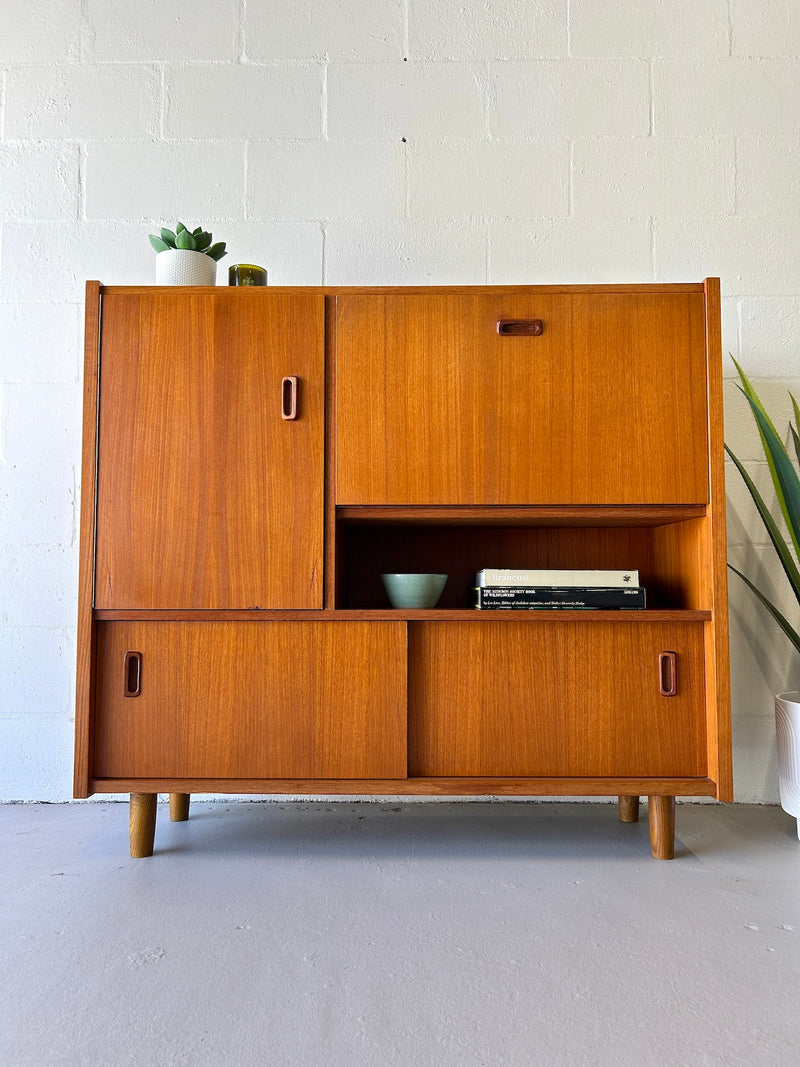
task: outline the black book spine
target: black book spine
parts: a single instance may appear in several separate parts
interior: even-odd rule
[[[486,609],[500,609],[505,608],[546,610],[554,608],[607,610],[612,609],[645,609],[646,597],[644,587],[618,588],[571,587],[567,588],[545,587],[522,587],[516,588],[494,587],[480,587],[475,590],[476,598],[475,607]]]

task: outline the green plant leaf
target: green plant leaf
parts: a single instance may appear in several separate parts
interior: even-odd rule
[[[149,240],[153,248],[159,253],[170,249],[170,246],[160,237],[152,234],[147,236],[149,236]]]
[[[796,455],[798,459],[798,463],[800,463],[800,438],[794,426],[791,423],[789,427],[793,441]]]
[[[800,440],[795,425],[790,424],[790,428],[795,447],[795,451],[798,461],[800,465]],[[790,392],[796,425],[800,426],[800,408],[793,394]]]
[[[161,232],[161,238],[169,247],[176,248],[176,237],[174,232],[165,227],[162,227]]]
[[[795,595],[800,604],[800,570],[796,564],[791,552],[782,535],[775,520],[752,479],[741,462],[726,444],[725,450],[733,461],[742,477],[748,489],[780,560]]]
[[[731,354],[732,361],[741,379],[741,389],[754,411],[759,410],[777,438],[777,432],[756,391],[743,369]],[[758,419],[756,421],[762,444],[783,515],[788,526],[789,524],[789,516],[780,486],[772,457]]]
[[[211,245],[212,239],[212,234],[202,231],[198,234],[195,234],[196,249],[199,251],[204,251]]]
[[[771,421],[755,389],[743,369],[731,354],[731,359],[735,366],[742,382],[742,390],[745,394],[761,411],[769,423],[773,430],[777,436],[777,431]]]
[[[764,442],[765,452],[769,461],[775,486],[790,536],[794,545],[796,554],[800,557],[800,478],[794,468],[787,451],[777,434],[771,422],[762,409],[751,397],[747,396]]]
[[[179,230],[176,237],[176,244],[177,248],[187,250],[195,250],[196,246],[195,240],[192,234],[185,228],[183,230]]]
[[[182,222],[178,222],[177,225],[176,230],[176,234],[178,234],[186,230],[185,226]]]
[[[202,233],[202,228],[203,227],[199,226],[193,231],[192,232],[195,237]]]
[[[749,578],[732,565],[728,564],[729,568],[743,580],[770,613],[795,647],[798,652],[800,652],[800,635],[782,614],[758,589]]]
[[[226,253],[226,246],[225,242],[218,242],[207,249],[206,254],[216,261],[219,261]]]

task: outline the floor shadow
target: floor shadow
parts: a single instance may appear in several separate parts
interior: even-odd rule
[[[636,824],[619,823],[615,805],[446,802],[419,804],[273,802],[248,804],[194,804],[189,823],[162,823],[156,831],[156,851],[162,854],[190,851],[263,855],[278,857],[305,856],[321,859],[363,858],[423,861],[427,859],[548,858],[570,856],[636,862],[650,856],[649,834],[646,817]],[[676,856],[690,854],[677,840]]]

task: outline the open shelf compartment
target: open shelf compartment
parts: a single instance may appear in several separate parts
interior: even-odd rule
[[[389,605],[379,576],[385,572],[423,572],[448,573],[448,580],[436,611],[473,609],[475,573],[484,567],[525,568],[639,569],[640,582],[647,590],[647,609],[709,611],[712,603],[709,575],[710,535],[704,508],[693,507],[665,509],[548,509],[459,509],[343,508],[337,509],[335,608],[385,610]]]

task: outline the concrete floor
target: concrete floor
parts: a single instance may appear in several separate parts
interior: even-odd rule
[[[0,807],[2,934],[0,977],[0,1062],[6,1067],[176,1065],[227,1067],[443,1067],[557,1065],[745,1065],[759,1067],[800,1064],[800,850],[794,821],[775,807],[679,805],[675,861],[650,859],[646,811],[637,826],[617,823],[615,806],[596,804],[193,803],[191,821],[173,825],[160,804],[154,857],[135,861],[127,857],[127,807],[116,803]]]

